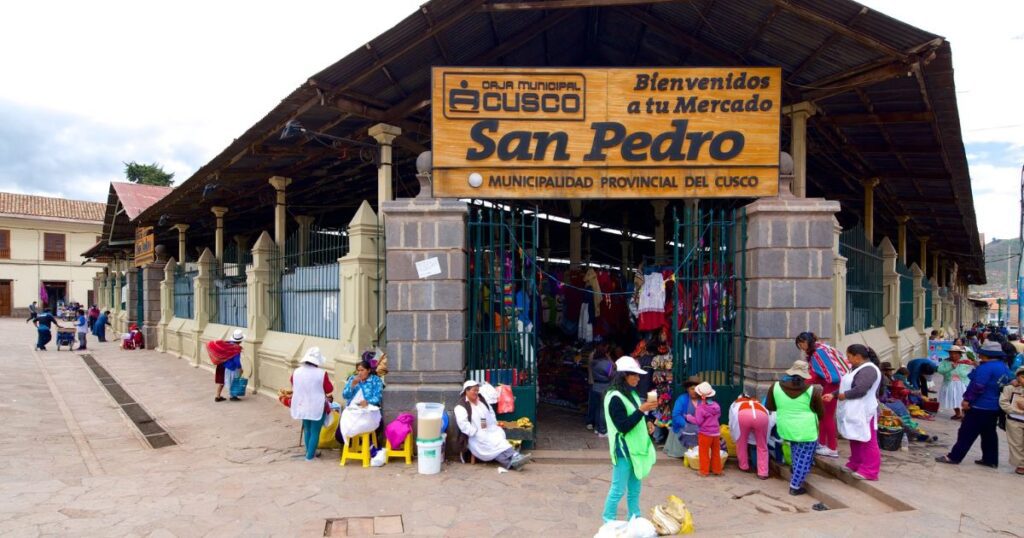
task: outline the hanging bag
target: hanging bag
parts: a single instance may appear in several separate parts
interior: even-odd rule
[[[515,407],[514,404],[515,399],[512,390],[511,386],[502,384],[498,388],[498,395],[497,414],[505,414],[514,412]]]

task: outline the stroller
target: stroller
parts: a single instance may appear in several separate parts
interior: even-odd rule
[[[61,346],[66,345],[71,352],[74,349],[76,328],[57,328],[56,341],[57,350],[60,350]]]

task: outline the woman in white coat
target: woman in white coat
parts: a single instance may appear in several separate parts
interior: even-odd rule
[[[878,358],[872,349],[859,343],[847,347],[846,355],[853,368],[851,372],[842,375],[838,392],[825,395],[824,399],[828,400],[835,399],[839,401],[837,412],[838,430],[842,436],[850,441],[851,454],[845,468],[856,478],[863,480],[877,480],[880,472],[881,458],[877,438],[878,389],[882,378],[882,373],[876,365]]]
[[[519,471],[531,458],[521,454],[515,450],[507,440],[506,435],[492,408],[480,395],[480,387],[477,381],[469,380],[464,383],[462,397],[453,410],[460,434],[456,443],[460,456],[468,449],[475,458],[482,461],[496,461],[505,468]]]
[[[303,439],[306,449],[305,460],[310,461],[315,458],[324,417],[329,415],[330,410],[327,396],[335,389],[323,367],[324,358],[318,347],[311,347],[307,351],[301,363],[291,376],[291,382],[293,390],[290,411],[293,419],[302,420],[303,430]]]

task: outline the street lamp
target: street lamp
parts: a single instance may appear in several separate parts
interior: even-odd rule
[[[338,148],[343,144],[360,148],[360,159],[364,162],[373,162],[378,168],[381,166],[380,149],[378,145],[310,130],[301,125],[297,120],[290,120],[286,124],[280,135],[279,140],[288,140],[300,135],[305,137],[306,139],[315,141],[327,147]],[[365,153],[363,150],[372,150]]]

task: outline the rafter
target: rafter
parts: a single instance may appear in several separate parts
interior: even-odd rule
[[[450,64],[451,62],[450,56],[446,47],[441,40],[439,35],[435,33],[432,38],[441,53],[442,57],[446,63]],[[433,29],[434,23],[433,18],[429,12],[426,3],[420,7],[421,14],[422,13],[429,29]]]
[[[536,1],[510,2],[498,2],[486,4],[482,9],[486,11],[508,11],[569,9],[599,7],[641,5],[673,2],[677,0],[543,0]]]
[[[759,40],[768,27],[781,11],[781,7],[775,6],[769,14],[761,23],[755,32],[751,36],[741,49],[740,56],[742,57],[746,56]]]
[[[883,123],[893,124],[902,123],[921,123],[933,121],[934,115],[930,112],[897,112],[895,113],[878,113],[842,114],[823,116],[823,120],[838,126],[846,126],[865,125]]]
[[[840,38],[842,34],[838,32],[834,32],[826,38],[819,47],[800,64],[789,74],[789,79],[794,79],[818,59],[825,50],[826,50]],[[861,10],[847,21],[847,26],[852,28],[858,19],[870,11],[868,7],[862,7]]]
[[[655,32],[663,38],[673,43],[684,47],[690,50],[695,50],[706,56],[712,57],[726,65],[741,65],[747,63],[732,53],[714,48],[687,34],[680,31],[665,21],[654,16],[639,8],[631,7],[629,8],[615,8],[620,12],[647,26],[649,30]]]
[[[882,53],[891,58],[908,61],[906,54],[865,34],[852,29],[840,22],[806,8],[795,5],[788,0],[774,0],[775,5],[780,7],[807,21],[829,28],[835,32],[840,34],[861,44]]]

